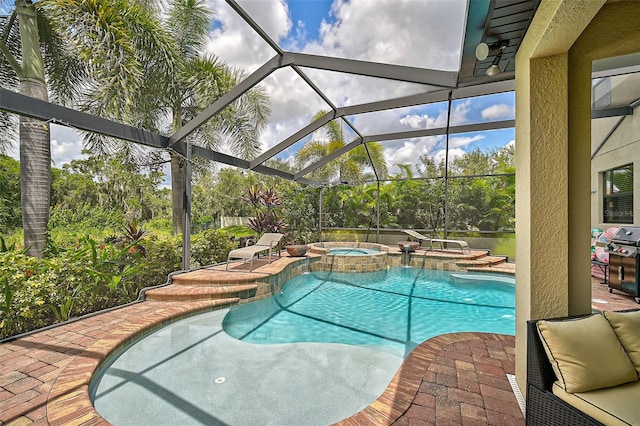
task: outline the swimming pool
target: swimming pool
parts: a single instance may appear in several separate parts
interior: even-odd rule
[[[493,332],[507,334],[515,334],[515,281],[510,277],[474,274],[468,279],[466,274],[411,268],[394,267],[380,272],[351,274],[319,271],[298,276],[288,281],[279,294],[267,299],[232,308],[223,323],[224,330],[231,336],[249,343],[262,344],[309,342],[341,343],[368,346],[405,356],[417,345],[431,337],[441,334],[460,331]]]
[[[295,277],[283,285],[281,294],[234,308],[214,311],[176,321],[141,338],[108,360],[93,377],[89,391],[92,402],[100,415],[114,425],[206,424],[321,425],[332,424],[365,408],[382,393],[401,364],[404,356],[420,341],[434,335],[457,331],[482,331],[514,334],[514,283],[497,277],[457,278],[448,272],[396,267],[380,272],[352,274],[315,272]]]

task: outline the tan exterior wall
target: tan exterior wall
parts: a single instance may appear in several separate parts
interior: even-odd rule
[[[591,213],[590,203],[591,179],[590,169],[591,113],[591,65],[593,60],[640,51],[640,1],[618,1],[605,4],[605,0],[543,0],[516,57],[516,183],[516,248],[518,263],[516,279],[516,376],[521,389],[525,390],[526,374],[526,320],[531,319],[589,312],[591,307],[589,265]]]
[[[602,172],[631,163],[634,167],[634,207],[633,211],[634,225],[640,224],[640,108],[636,108],[633,115],[601,119],[593,119],[592,124],[592,152],[597,149],[615,124],[622,118],[622,120],[614,132],[600,148],[592,160],[591,173],[591,227],[604,229],[616,225],[611,223],[604,223],[603,204],[603,196],[604,192]],[[640,86],[640,76],[635,75],[625,79],[636,84],[635,92]],[[627,91],[624,85],[612,88],[614,98],[617,90]]]

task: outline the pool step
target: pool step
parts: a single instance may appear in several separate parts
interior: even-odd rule
[[[463,267],[482,267],[493,266],[501,264],[507,262],[508,258],[503,256],[492,256],[487,255],[474,259],[463,259],[456,261],[456,265]]]
[[[225,271],[213,271],[208,267],[172,276],[170,285],[147,291],[145,295],[147,300],[164,301],[190,301],[213,300],[226,300],[230,303],[236,303],[242,299],[254,297],[259,286],[251,281],[255,281],[255,277],[249,274],[239,273],[232,274]]]
[[[515,275],[515,263],[508,263],[508,257],[502,256],[492,256],[488,255],[473,259],[462,259],[456,262],[457,266],[466,268],[468,272],[482,272]]]
[[[466,268],[470,272],[482,272],[499,273],[504,274],[515,275],[516,267],[514,263],[504,262],[506,263],[501,263],[496,265],[480,267],[472,267]]]
[[[192,301],[213,300],[225,302],[229,304],[239,303],[239,300],[254,296],[258,285],[248,286],[192,286],[171,284],[166,286],[150,290],[145,293],[146,300],[170,302],[179,301]]]

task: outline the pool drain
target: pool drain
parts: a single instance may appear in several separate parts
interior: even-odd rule
[[[218,377],[213,381],[217,384],[220,384],[226,381],[225,377]]]

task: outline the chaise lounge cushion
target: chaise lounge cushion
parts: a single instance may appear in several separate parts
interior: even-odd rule
[[[630,312],[605,312],[604,314],[632,362],[637,372],[640,373],[640,340],[639,336],[640,326],[640,311],[634,311]]]
[[[636,425],[640,423],[640,404],[638,404],[638,400],[640,393],[640,381],[636,381],[611,388],[599,389],[575,394],[566,392],[561,387],[556,381],[552,388],[553,394],[598,421],[608,426],[615,425]]]
[[[558,379],[558,383],[564,391],[571,393],[586,392],[591,390],[610,387],[638,380],[638,376],[630,360],[609,323],[603,316],[598,314],[579,319],[559,321],[538,321],[537,325],[540,336],[548,358]]]

